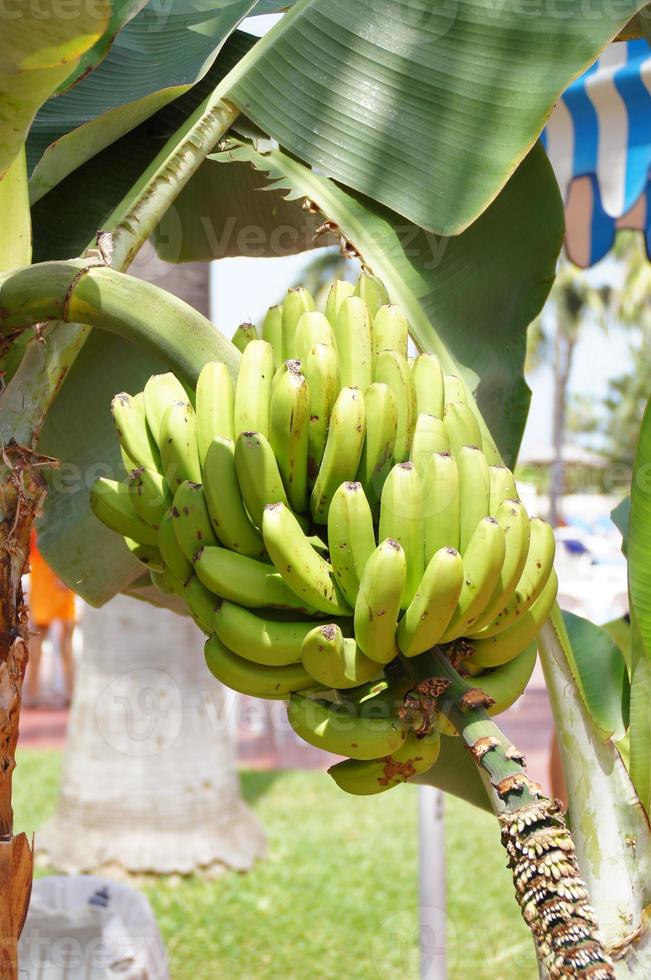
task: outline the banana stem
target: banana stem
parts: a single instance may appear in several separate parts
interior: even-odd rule
[[[597,931],[596,915],[590,905],[586,887],[581,878],[571,835],[565,823],[559,803],[545,797],[540,787],[526,775],[524,758],[486,714],[484,693],[467,683],[458,673],[441,650],[434,648],[427,653],[404,662],[418,684],[417,690],[423,697],[433,699],[463,740],[479,770],[494,811],[500,823],[502,843],[506,850],[522,915],[532,933],[539,961],[551,977],[588,975],[595,980],[615,980],[614,968]]]

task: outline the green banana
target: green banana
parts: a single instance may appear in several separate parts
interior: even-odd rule
[[[203,468],[203,487],[208,511],[213,528],[221,544],[241,554],[256,558],[261,557],[264,553],[264,545],[261,534],[251,521],[244,505],[235,465],[235,449],[232,441],[218,436],[213,441],[208,449]]]
[[[401,652],[408,657],[415,656],[430,649],[439,642],[450,622],[458,604],[464,583],[464,563],[458,552],[452,548],[443,548],[434,554],[426,569],[416,594],[400,621],[397,632],[397,642]]]
[[[113,398],[111,404],[111,411],[121,445],[129,459],[133,460],[137,467],[144,467],[151,470],[159,469],[161,463],[159,451],[155,441],[148,428],[145,413],[144,396],[135,397],[123,392]]]
[[[231,339],[231,342],[242,354],[251,341],[259,339],[255,326],[249,322],[244,322],[237,327]]]
[[[159,573],[163,573],[165,569],[163,560],[158,549],[150,545],[143,545],[126,536],[124,539],[128,549],[137,560],[149,570]]]
[[[179,545],[174,527],[175,521],[172,515],[171,507],[160,520],[158,532],[158,546],[165,565],[177,582],[184,583],[192,573],[192,564],[185,556]]]
[[[312,312],[316,309],[314,299],[307,289],[300,287],[289,290],[282,307],[282,362],[296,357],[295,348],[295,335],[298,324],[304,312]]]
[[[306,605],[329,615],[342,616],[349,615],[352,611],[338,587],[330,564],[312,547],[295,517],[283,503],[274,503],[265,508],[262,525],[263,538],[267,551],[278,571],[288,586]]]
[[[410,454],[410,459],[415,465],[422,479],[427,480],[432,453],[450,453],[450,443],[444,423],[441,419],[431,414],[422,413],[418,415],[414,432]]]
[[[280,367],[283,360],[282,335],[282,317],[283,315],[282,306],[271,306],[268,311],[263,322],[262,333],[262,339],[271,345],[273,353],[274,370]]]
[[[301,369],[301,362],[297,360],[286,361],[285,368],[274,387],[269,408],[269,440],[276,459],[290,505],[296,512],[305,512],[308,507],[308,491],[307,487],[310,408],[310,395],[308,385]]]
[[[372,318],[376,315],[381,306],[388,305],[390,302],[388,294],[383,282],[368,270],[363,270],[355,286],[355,296],[361,298],[367,306]]]
[[[371,331],[371,319],[368,308],[362,299],[355,295],[344,300],[340,307],[334,331],[339,362],[342,387],[357,387],[364,394],[373,380],[373,361]]]
[[[161,572],[151,569],[150,572],[150,579],[155,588],[163,595],[169,596],[176,595],[182,595],[183,583],[176,579],[167,567]]]
[[[328,769],[329,774],[341,789],[353,795],[363,796],[378,794],[406,782],[414,775],[427,772],[437,761],[440,750],[440,733],[436,731],[422,739],[413,733],[409,733],[402,746],[391,754],[378,759],[365,761],[348,759],[338,763]]]
[[[319,312],[306,312],[301,317],[297,325],[294,344],[295,350],[294,358],[304,362],[310,350],[317,344],[323,344],[335,349],[336,344],[334,332],[326,316]]]
[[[498,634],[487,637],[471,638],[469,641],[473,649],[472,662],[481,667],[491,667],[505,664],[514,659],[535,640],[550,614],[557,597],[558,583],[556,572],[552,570],[541,593],[531,605],[522,611],[518,619],[507,628]]]
[[[447,405],[445,409],[444,422],[450,445],[450,452],[456,457],[464,446],[482,447],[482,439],[480,427],[472,410],[466,403],[454,402]]]
[[[409,325],[406,316],[399,307],[388,305],[383,305],[378,310],[373,319],[372,336],[373,364],[375,365],[378,355],[384,350],[394,350],[406,358],[408,353]]]
[[[327,298],[325,314],[333,329],[336,325],[341,304],[349,297],[355,295],[355,288],[354,284],[344,280],[338,280],[333,282]]]
[[[293,730],[305,741],[318,748],[355,759],[373,759],[395,752],[404,742],[406,735],[400,728],[398,722],[391,712],[389,701],[379,702],[383,695],[357,706],[352,702],[334,704],[312,699],[304,695],[294,694],[289,700],[288,719]],[[374,717],[369,705],[377,701],[376,709],[385,708]]]
[[[365,404],[363,395],[358,389],[345,387],[340,391],[332,410],[326,445],[320,469],[315,482],[310,501],[310,510],[315,523],[325,525],[331,500],[337,488],[342,482],[354,480],[358,470],[365,437]]]
[[[368,560],[363,570],[354,613],[354,632],[357,642],[367,657],[381,664],[387,664],[398,655],[396,640],[396,628],[407,576],[407,563],[403,548],[397,540],[388,539],[381,542]]]
[[[355,605],[362,573],[368,559],[376,547],[375,535],[372,513],[361,483],[355,482],[346,482],[339,486],[332,499],[328,516],[328,547],[335,578],[342,593],[351,607]]]
[[[256,431],[269,438],[269,404],[274,371],[272,347],[266,342],[261,340],[251,341],[243,353],[235,389],[234,406],[234,435],[236,439],[243,432]]]
[[[493,621],[511,597],[520,579],[526,563],[530,542],[530,524],[529,517],[523,504],[516,500],[505,500],[496,513],[495,518],[504,532],[506,549],[504,561],[496,587],[483,612],[473,626],[473,633],[477,633]]]
[[[162,471],[172,492],[184,481],[201,483],[201,468],[197,440],[196,416],[192,406],[187,400],[182,402],[178,401],[171,404],[163,416],[160,426],[160,448],[162,464]]]
[[[394,461],[399,463],[409,460],[412,439],[417,417],[416,394],[411,370],[405,356],[394,351],[386,350],[377,355],[374,381],[389,385],[396,401],[398,419],[396,440],[394,450]]]
[[[242,497],[247,510],[254,524],[261,529],[264,511],[267,504],[281,502],[289,506],[288,500],[275,456],[268,440],[259,432],[244,432],[239,435],[235,444],[234,459],[237,477]]]
[[[464,572],[464,581],[455,612],[440,641],[446,643],[466,635],[471,627],[483,610],[493,594],[505,558],[505,538],[503,530],[494,518],[486,517],[480,520],[463,556]]]
[[[260,608],[267,607],[292,610],[310,615],[316,612],[314,608],[305,605],[289,587],[273,566],[219,547],[206,547],[200,554],[195,563],[195,572],[203,584],[211,591],[222,598],[250,608]]]
[[[537,656],[537,644],[532,642],[510,660],[485,673],[474,679],[472,683],[485,692],[495,702],[486,709],[489,716],[497,715],[508,709],[524,692],[533,672]]]
[[[468,403],[468,394],[464,383],[461,378],[455,375],[447,374],[443,378],[444,384],[444,399],[445,407],[455,402],[464,403]]]
[[[443,419],[445,406],[445,393],[444,376],[439,360],[435,355],[428,353],[422,353],[415,360],[412,367],[412,373],[415,388],[418,414],[424,414],[431,415],[439,419]]]
[[[379,526],[379,539],[384,540],[388,538],[399,541],[404,551],[407,564],[407,573],[401,606],[404,609],[410,604],[416,593],[424,572],[424,539],[423,494],[422,482],[414,463],[406,462],[395,465],[387,477],[382,493]]]
[[[215,612],[220,600],[202,584],[196,575],[191,575],[185,583],[181,594],[195,622],[202,631],[211,636],[214,632],[214,620]]]
[[[397,402],[389,385],[375,382],[367,389],[365,396],[366,422],[366,434],[357,474],[357,478],[362,484],[374,516],[378,517],[382,491],[387,476],[392,466],[398,426]]]
[[[234,385],[227,367],[221,362],[208,362],[202,370],[197,381],[196,396],[197,437],[200,462],[203,467],[210,446],[215,437],[233,440]]]
[[[305,638],[302,647],[302,663],[307,672],[319,683],[337,690],[356,688],[363,684],[376,680],[383,675],[382,666],[366,657],[356,643],[355,639],[344,637],[340,627],[336,624],[327,624],[313,628]]]
[[[202,485],[186,481],[180,485],[175,494],[171,511],[173,520],[174,531],[181,550],[188,561],[193,562],[196,555],[204,546],[216,546],[218,542],[213,530],[207,507]]]
[[[159,472],[144,468],[139,468],[129,472],[128,483],[134,508],[141,519],[157,530],[163,516],[172,504],[172,498],[166,480]]]
[[[221,682],[233,690],[246,695],[259,698],[284,700],[295,692],[315,687],[314,681],[300,664],[275,667],[262,666],[238,656],[227,648],[215,633],[207,640],[204,650],[206,663],[211,673]]]
[[[489,515],[489,499],[490,481],[488,463],[481,449],[474,446],[463,446],[456,455],[459,477],[459,549],[463,555],[481,519]]]
[[[522,619],[524,612],[530,608],[545,588],[552,570],[555,552],[555,541],[552,527],[540,518],[532,518],[530,522],[530,541],[526,561],[520,578],[510,599],[494,619],[477,634],[478,640],[497,635],[513,625],[518,619]]]
[[[314,621],[280,621],[259,615],[232,602],[223,601],[215,613],[213,624],[214,630],[225,645],[239,656],[261,665],[270,666],[283,666],[301,662],[301,651],[303,640],[314,628]]]
[[[187,394],[183,385],[173,373],[169,373],[151,376],[146,382],[143,393],[147,423],[154,440],[160,449],[161,443],[161,425],[163,417],[172,403],[179,401],[187,402]]]
[[[310,396],[310,416],[308,434],[308,477],[311,487],[316,480],[325,449],[331,414],[339,392],[340,386],[339,361],[335,348],[322,344],[316,344],[308,352],[303,363],[303,373],[306,379]]]
[[[445,547],[459,549],[460,507],[460,495],[459,472],[456,460],[447,453],[432,453],[423,469],[422,477],[423,491],[424,542],[424,564],[428,563],[436,552]]]
[[[495,516],[502,503],[506,500],[515,500],[519,499],[515,479],[512,473],[506,466],[500,465],[489,465],[490,499],[489,507],[491,516]]]
[[[98,478],[91,488],[90,495],[91,507],[96,517],[104,524],[112,530],[141,544],[156,547],[158,543],[158,533],[141,519],[134,508],[129,487],[123,483],[105,478]]]

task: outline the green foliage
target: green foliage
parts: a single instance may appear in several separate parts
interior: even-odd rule
[[[570,666],[579,690],[593,721],[601,733],[604,740],[612,739],[616,741],[624,736],[628,722],[629,678],[623,653],[606,630],[579,616],[565,612],[564,619],[570,642],[568,649],[572,656]]]

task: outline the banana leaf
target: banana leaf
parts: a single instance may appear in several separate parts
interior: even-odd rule
[[[583,618],[565,611],[563,617],[570,641],[568,649],[568,661],[580,694],[595,724],[605,741],[611,739],[617,741],[623,737],[628,725],[629,703],[629,677],[624,654],[608,631]]]
[[[651,399],[647,405],[641,426],[632,479],[627,547],[628,561],[629,594],[632,617],[636,626],[636,634],[639,638],[640,654],[651,660],[651,455]]]

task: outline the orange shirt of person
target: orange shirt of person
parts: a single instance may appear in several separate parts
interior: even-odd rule
[[[30,557],[31,570],[30,583],[30,609],[33,624],[40,629],[46,629],[55,621],[73,624],[76,620],[75,594],[62,583],[47,564],[37,547],[36,532],[32,529]]]

